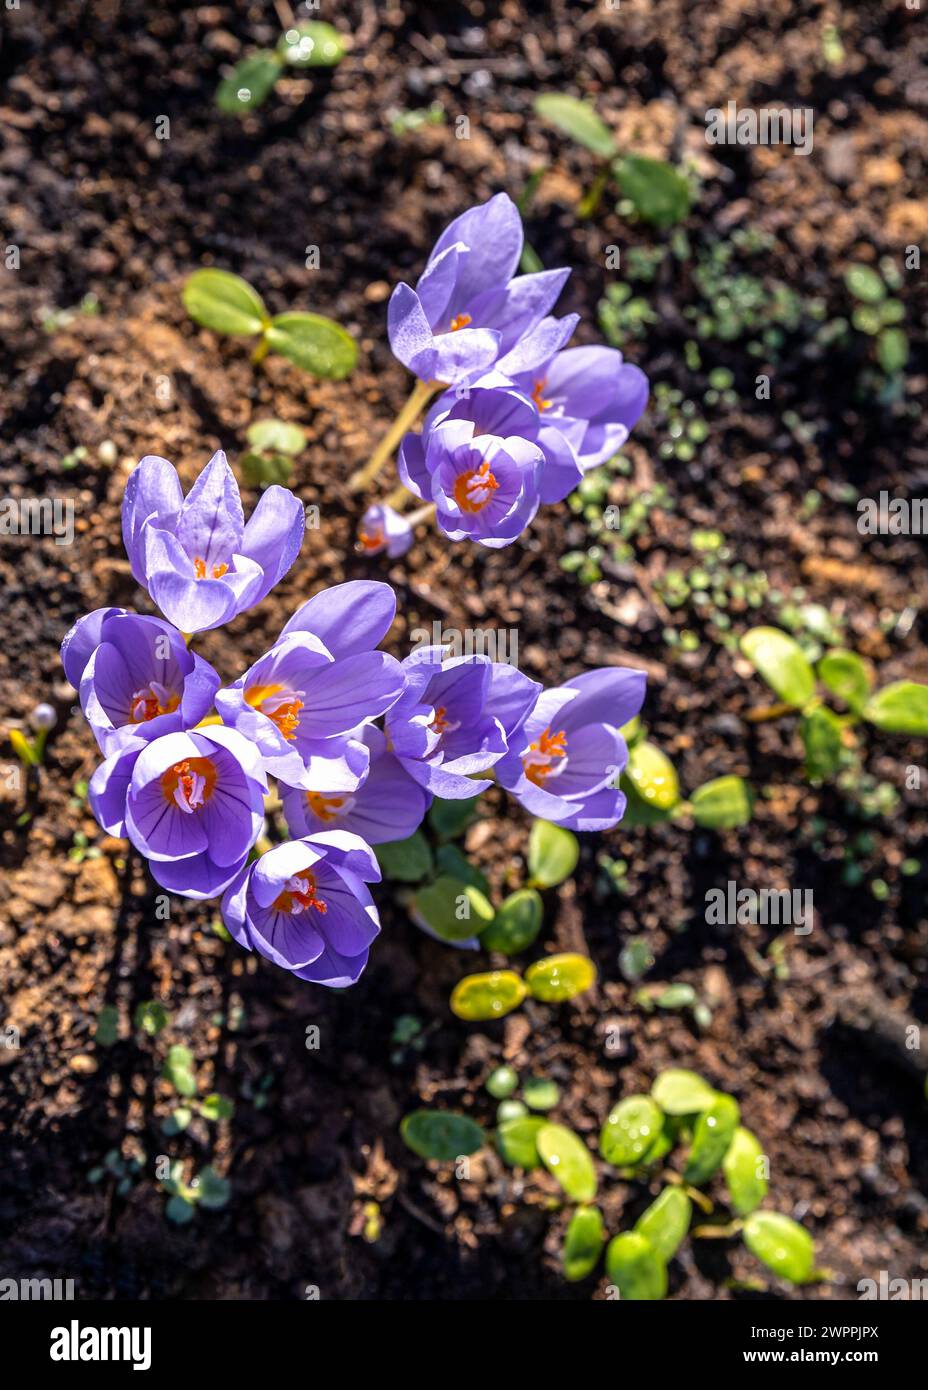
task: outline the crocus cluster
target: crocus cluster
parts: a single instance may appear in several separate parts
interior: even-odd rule
[[[442,386],[442,393],[428,412],[421,433],[404,435],[397,467],[404,486],[418,498],[435,505],[437,525],[452,540],[469,539],[491,549],[511,544],[532,520],[540,505],[565,499],[588,470],[605,462],[623,445],[648,400],[648,380],[640,368],[624,362],[621,352],[600,346],[566,347],[580,316],[555,317],[551,311],[569,275],[568,268],[516,275],[523,248],[522,220],[512,199],[502,193],[456,218],[438,238],[415,289],[401,282],[393,292],[388,308],[388,328],[393,354],[423,382]],[[396,522],[390,538],[382,516],[366,531],[381,538],[366,547],[402,554]]]
[[[420,825],[434,798],[469,799],[490,785],[493,777],[532,813],[581,831],[612,827],[621,817],[625,801],[616,784],[628,753],[618,729],[637,713],[644,695],[644,674],[620,669],[596,670],[548,692],[515,668],[482,655],[450,657],[442,646],[418,646],[402,662],[378,649],[395,617],[395,592],[383,582],[353,581],[326,588],[301,605],[267,652],[229,685],[189,646],[192,636],[250,608],[289,570],[302,540],[303,514],[298,500],[285,488],[269,487],[246,525],[235,478],[221,451],[209,461],[185,499],[173,466],[161,458],[143,458],[127,483],[122,524],[134,572],[161,610],[162,618],[106,607],[82,617],[63,639],[62,660],[103,756],[88,785],[91,808],[106,833],[127,838],[146,859],[159,886],[193,900],[222,896],[222,918],[235,940],[307,980],[341,987],[359,978],[380,922],[367,885],[381,877],[372,846],[409,837]],[[270,778],[275,778],[290,839],[267,848],[265,811]]]

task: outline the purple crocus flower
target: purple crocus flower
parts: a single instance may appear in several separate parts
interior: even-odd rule
[[[386,504],[373,504],[367,508],[359,524],[356,550],[363,555],[371,557],[385,551],[389,558],[398,558],[407,553],[413,543],[414,535],[413,528],[407,518]]]
[[[233,939],[248,950],[254,950],[302,979],[341,988],[356,982],[367,963],[369,949],[380,928],[378,912],[365,885],[382,877],[372,850],[359,837],[342,830],[328,830],[275,846],[237,876],[222,898],[222,917]]]
[[[471,208],[449,224],[434,246],[415,291],[403,282],[395,287],[388,309],[388,331],[393,354],[423,381],[457,385],[490,368],[526,338],[535,334],[547,317],[570,273],[567,268],[516,277],[524,237],[518,209],[506,194],[499,193],[484,204]],[[559,348],[566,341],[550,320],[546,330]],[[569,337],[576,319],[564,331]]]
[[[629,754],[619,729],[640,711],[647,681],[644,672],[620,668],[601,668],[584,674],[555,689],[542,692],[530,714],[510,738],[510,750],[494,769],[498,780],[532,814],[575,830],[586,831],[609,829],[620,820],[625,808],[625,795],[615,786]]]
[[[132,742],[140,744],[171,732],[195,726],[210,710],[221,680],[209,663],[189,651],[180,632],[162,619],[105,608],[85,616],[66,636],[62,645],[62,659],[67,672],[78,684],[83,711],[105,756]],[[89,639],[95,644],[88,655]]]
[[[437,646],[418,648],[402,664],[407,683],[404,694],[386,716],[385,727],[390,747],[403,768],[421,787],[444,799],[464,799],[475,796],[491,784],[486,780],[473,780],[473,775],[488,770],[505,754],[507,747],[505,727],[494,711],[494,697],[502,702],[504,693],[494,678],[494,664],[484,655],[463,656],[444,661],[444,648]],[[524,683],[525,709],[529,708],[538,685],[515,673]]]
[[[123,538],[134,576],[165,615],[185,634],[220,626],[260,601],[290,568],[302,544],[305,520],[301,503],[288,489],[275,485],[265,490],[246,526],[238,485],[222,451],[218,451],[204,468],[185,499],[174,465],[156,455],[143,458],[128,480],[122,510]]]
[[[538,508],[545,456],[537,441],[539,417],[530,400],[512,386],[444,393],[427,416],[422,433],[404,435],[397,462],[400,479],[416,496],[436,504],[436,519],[442,531],[452,540],[470,538],[489,548],[502,548],[512,543],[532,520]]]
[[[289,833],[296,836],[312,835],[319,831],[338,828],[358,835],[370,845],[406,839],[419,827],[432,800],[431,795],[408,774],[394,754],[389,751],[384,733],[371,724],[357,731],[357,738],[369,750],[369,768],[356,790],[348,792],[332,792],[279,785]]]
[[[169,891],[198,900],[221,894],[243,866],[262,828],[267,785],[258,750],[233,729],[215,725],[189,732],[172,732],[143,745],[118,749],[99,766],[90,781],[89,800],[97,820],[110,835],[125,836],[148,859],[156,881]]]

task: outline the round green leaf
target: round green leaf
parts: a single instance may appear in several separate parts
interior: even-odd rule
[[[756,1210],[746,1218],[743,1230],[743,1238],[749,1250],[777,1275],[794,1283],[807,1283],[814,1274],[815,1250],[813,1238],[804,1228],[792,1219],[780,1214]]]
[[[869,266],[861,263],[853,263],[845,273],[845,282],[848,289],[855,298],[865,303],[872,304],[878,303],[886,297],[886,288],[882,279],[878,273]]]
[[[256,449],[277,452],[287,455],[296,455],[306,447],[306,433],[301,427],[295,424],[276,419],[254,421],[246,432],[246,437],[250,445]]]
[[[562,1002],[573,998],[592,987],[597,977],[596,969],[590,958],[570,953],[550,955],[532,964],[525,972],[525,982],[534,998],[547,1002]]]
[[[262,332],[267,320],[265,306],[256,291],[242,277],[217,269],[202,269],[192,273],[185,282],[182,297],[185,309],[194,321],[218,333],[233,336],[251,336]]]
[[[495,918],[487,929],[481,933],[481,946],[488,950],[500,951],[509,956],[517,954],[532,944],[539,934],[543,918],[543,904],[540,895],[533,889],[520,889],[506,898],[496,912]]]
[[[753,807],[753,797],[750,787],[740,776],[727,775],[709,781],[694,791],[690,799],[691,811],[696,824],[703,828],[716,830],[731,829],[747,824],[751,818]]]
[[[634,1227],[635,1232],[645,1237],[663,1261],[667,1262],[672,1258],[688,1231],[691,1217],[692,1202],[682,1188],[668,1185],[641,1215]]]
[[[501,1100],[511,1096],[518,1087],[519,1083],[519,1076],[515,1069],[508,1065],[500,1065],[490,1073],[484,1084],[488,1093],[496,1099]]]
[[[562,1258],[564,1273],[568,1282],[578,1282],[587,1277],[595,1268],[606,1240],[605,1230],[601,1212],[596,1207],[581,1207],[574,1212],[566,1232]]]
[[[500,1102],[495,1115],[499,1123],[529,1114],[527,1108],[519,1099],[507,1098]]]
[[[731,1096],[719,1094],[710,1106],[701,1112],[695,1124],[691,1149],[683,1175],[685,1181],[693,1185],[699,1185],[707,1181],[720,1166],[731,1143],[740,1119],[740,1111],[737,1103]]]
[[[638,795],[646,805],[662,813],[670,811],[680,800],[679,782],[673,765],[662,750],[646,740],[641,740],[630,750],[628,762],[625,769],[625,775]]]
[[[876,345],[876,355],[880,366],[887,375],[891,376],[904,369],[909,357],[909,346],[908,339],[904,331],[897,327],[886,327],[878,334]]]
[[[863,710],[863,717],[880,729],[885,732],[922,736],[928,735],[928,686],[910,681],[899,681],[890,684],[877,691],[868,701]]]
[[[337,65],[345,55],[346,47],[343,37],[332,25],[319,21],[304,21],[286,31],[279,40],[277,51],[281,59],[289,65],[301,68]]]
[[[661,227],[668,227],[686,218],[690,208],[691,192],[688,180],[667,162],[641,156],[627,155],[616,161],[613,168],[623,195],[634,204],[636,212],[646,221]]]
[[[863,659],[853,652],[834,648],[823,656],[818,665],[818,676],[826,687],[856,713],[860,712],[868,697],[873,681],[871,669]]]
[[[561,130],[572,139],[603,159],[610,159],[616,152],[614,136],[589,103],[566,94],[558,93],[547,93],[537,96],[534,104],[536,112],[541,119]]]
[[[493,919],[493,908],[485,896],[477,889],[447,875],[441,875],[432,883],[417,890],[411,907],[414,919],[423,924],[441,940],[455,942],[468,940],[481,932]]]
[[[800,721],[800,733],[805,749],[805,767],[808,778],[814,782],[822,781],[834,775],[841,765],[843,749],[842,732],[842,722],[836,714],[823,705],[818,705],[804,713]]]
[[[742,637],[740,646],[743,653],[782,702],[801,708],[810,700],[815,690],[815,676],[812,668],[797,642],[785,632],[772,627],[760,626],[750,630]]]
[[[222,80],[217,88],[215,100],[220,111],[227,115],[239,115],[263,105],[281,73],[281,64],[274,52],[259,52],[245,58],[236,65],[229,77]]]
[[[521,1004],[528,994],[527,988],[520,976],[513,971],[504,970],[470,975],[460,980],[453,990],[450,1000],[451,1011],[458,1017],[467,1021],[484,1021],[503,1017]]]
[[[553,1123],[545,1123],[538,1132],[536,1138],[537,1149],[543,1164],[554,1177],[569,1197],[578,1202],[589,1202],[596,1196],[597,1178],[591,1154],[581,1138],[566,1126]]]
[[[276,316],[266,330],[266,341],[271,350],[285,357],[301,369],[323,378],[342,379],[352,371],[357,361],[357,346],[346,330],[330,319],[312,313],[290,312]]]
[[[573,874],[579,858],[579,844],[572,832],[544,820],[534,820],[530,831],[528,850],[528,867],[532,882],[537,887],[547,889],[558,885]]]
[[[196,1094],[196,1084],[192,1052],[185,1046],[176,1044],[170,1048],[162,1069],[162,1075],[180,1095],[189,1097]]]
[[[540,1166],[541,1160],[537,1146],[537,1137],[540,1131],[548,1122],[540,1116],[524,1115],[500,1121],[496,1134],[497,1147],[501,1157],[510,1166],[528,1169]]]
[[[425,1159],[440,1161],[453,1161],[461,1156],[472,1154],[484,1146],[486,1137],[482,1127],[468,1117],[447,1112],[422,1109],[405,1116],[400,1124],[400,1133],[407,1146],[419,1156]]]
[[[754,1134],[745,1128],[738,1127],[723,1161],[722,1168],[730,1195],[732,1208],[741,1216],[748,1216],[767,1196],[768,1184],[765,1174],[766,1162],[760,1143]]]
[[[701,1112],[713,1104],[719,1093],[697,1074],[687,1069],[668,1069],[659,1075],[652,1086],[652,1098],[665,1113],[671,1115],[684,1115]]]
[[[559,1087],[552,1081],[545,1078],[530,1078],[523,1086],[522,1095],[526,1105],[532,1110],[541,1111],[547,1111],[551,1109],[557,1104],[560,1097]]]
[[[258,487],[276,484],[286,486],[292,477],[293,465],[289,456],[277,453],[271,454],[250,450],[239,457],[238,465],[244,480],[249,486]]]
[[[609,1163],[618,1167],[633,1167],[642,1162],[660,1134],[663,1122],[662,1112],[652,1098],[644,1095],[634,1095],[622,1100],[609,1114],[601,1130],[599,1145],[601,1155]]]
[[[389,842],[375,846],[375,853],[383,873],[387,878],[400,882],[412,883],[419,882],[432,872],[432,852],[427,840],[421,831],[415,831],[413,835],[402,841]]]
[[[648,1239],[637,1232],[632,1231],[618,1235],[610,1242],[606,1252],[606,1271],[611,1284],[618,1288],[621,1298],[630,1301],[656,1301],[664,1298],[667,1291],[666,1265]]]

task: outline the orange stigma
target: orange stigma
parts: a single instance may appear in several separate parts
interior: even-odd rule
[[[551,400],[543,398],[542,394],[545,384],[545,379],[539,379],[534,385],[531,397],[539,411],[542,412],[550,408],[553,403]]]
[[[152,681],[148,687],[141,688],[133,693],[130,703],[129,722],[133,724],[143,723],[167,713],[173,712],[180,705],[180,697],[158,682]]]
[[[312,908],[321,914],[327,913],[327,904],[316,896],[316,880],[314,874],[308,869],[289,877],[283,890],[273,902],[274,910],[291,915],[299,915]]]
[[[207,577],[206,566],[206,562],[200,558],[195,558],[193,562],[195,570],[195,576],[199,580]],[[226,563],[221,563],[212,565],[212,578],[219,579],[228,571],[229,567]]]
[[[466,327],[472,322],[472,316],[466,313],[461,313],[454,316],[450,323],[450,331],[454,332]]]
[[[173,803],[186,814],[191,814],[209,801],[216,784],[216,768],[209,758],[194,757],[177,763],[161,776],[162,793],[167,801]]]
[[[536,742],[530,744],[528,752],[523,756],[523,767],[525,775],[534,785],[544,789],[546,780],[555,772],[558,761],[566,757],[566,733],[562,731],[552,734],[549,726],[544,730]]]
[[[493,493],[499,488],[499,484],[490,469],[488,460],[484,460],[479,469],[467,471],[459,476],[454,486],[453,495],[462,512],[473,514],[480,512],[490,501]]]
[[[368,532],[359,527],[357,549],[369,553],[377,553],[384,546],[384,536],[382,527],[374,532]]]
[[[432,731],[439,735],[450,732],[453,732],[460,728],[460,722],[451,720],[447,717],[447,710],[445,706],[440,706],[435,709],[434,717],[428,726]]]
[[[309,790],[305,794],[306,800],[313,814],[320,820],[327,823],[336,820],[339,813],[346,809],[347,797],[338,795],[325,794]]]
[[[304,703],[295,692],[280,685],[256,685],[245,691],[244,697],[246,703],[270,719],[276,726],[285,739],[294,740],[299,722],[299,713]]]

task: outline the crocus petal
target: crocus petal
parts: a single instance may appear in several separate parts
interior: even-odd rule
[[[238,876],[247,860],[247,854],[235,864],[230,866],[220,866],[214,863],[207,852],[190,858],[169,861],[165,860],[152,861],[150,866],[153,877],[166,891],[195,900],[204,900],[220,896]]]
[[[122,527],[124,544],[135,579],[144,586],[147,582],[141,538],[142,528],[151,520],[157,528],[173,529],[183,504],[183,494],[176,470],[167,460],[158,456],[144,456],[133,471],[127,482],[122,506]]]
[[[375,648],[389,630],[395,615],[397,596],[389,585],[377,581],[357,580],[330,587],[315,595],[302,605],[284,627],[281,635],[302,631],[312,631],[337,659]]]
[[[395,287],[388,306],[388,334],[392,352],[396,358],[411,370],[416,359],[431,350],[433,337],[427,315],[416,292],[404,282]],[[428,373],[426,379],[431,379]]]
[[[286,488],[272,484],[262,495],[244,530],[240,553],[256,563],[263,572],[263,579],[252,602],[258,602],[271,590],[288,571],[299,554],[305,530],[305,513],[299,499]]]
[[[234,597],[230,589],[219,579],[196,579],[192,564],[177,539],[168,532],[147,527],[142,536],[149,593],[166,617],[182,631],[192,633],[218,626],[233,616]]]
[[[244,518],[238,484],[223,451],[218,450],[200,473],[182,506],[175,533],[178,541],[190,559],[200,558],[209,570],[214,564],[227,563],[233,552],[240,550],[244,528]]]
[[[579,314],[573,313],[559,319],[549,316],[542,319],[534,328],[515,343],[513,347],[502,355],[496,364],[494,371],[510,378],[517,377],[523,373],[536,371],[566,345],[573,333],[580,318]]]
[[[483,204],[469,209],[453,220],[439,237],[429,259],[431,263],[443,251],[456,243],[462,243],[469,248],[468,254],[461,257],[454,297],[453,312],[469,311],[469,305],[486,289],[507,283],[514,274],[520,259],[523,241],[521,218],[513,201],[504,193],[499,193]]]
[[[550,312],[570,274],[569,268],[561,268],[516,277],[504,285],[499,284],[485,291],[475,302],[471,311],[475,323],[498,330],[500,334],[500,356],[506,354]]]
[[[95,648],[100,644],[102,626],[108,617],[126,614],[128,610],[115,607],[104,607],[95,610],[81,618],[69,629],[61,644],[60,655],[66,678],[75,689],[79,688],[84,670]]]

